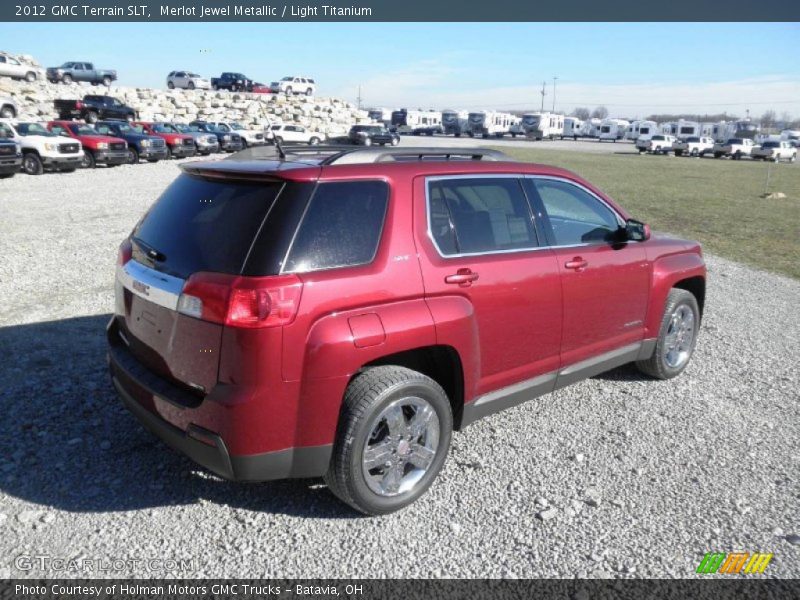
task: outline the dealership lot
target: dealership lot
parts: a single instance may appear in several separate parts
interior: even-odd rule
[[[145,432],[121,406],[106,376],[104,328],[112,306],[115,248],[154,199],[178,173],[175,161],[38,177],[17,176],[0,184],[0,352],[0,400],[8,433],[0,441],[0,576],[84,575],[39,568],[37,561],[15,560],[21,556],[156,561],[92,575],[163,576],[165,562],[192,558],[189,571],[169,571],[182,576],[356,577],[690,577],[706,551],[758,551],[775,553],[766,576],[800,576],[798,525],[800,454],[800,326],[796,317],[800,282],[710,256],[707,308],[695,358],[684,375],[667,383],[647,380],[625,367],[485,420],[456,435],[445,469],[429,493],[408,509],[388,517],[368,520],[346,509],[316,480],[234,485],[210,476]],[[631,152],[632,144],[563,141],[536,143],[536,147]],[[486,144],[485,140],[419,138],[419,145]]]

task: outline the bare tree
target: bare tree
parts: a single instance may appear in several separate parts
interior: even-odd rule
[[[577,107],[572,111],[571,116],[572,116],[585,121],[590,118],[590,110],[585,107]]]
[[[779,121],[781,123],[782,127],[786,128],[791,124],[792,120],[791,114],[788,112],[783,111],[781,114]]]
[[[605,106],[599,106],[594,109],[591,115],[592,118],[596,118],[603,119],[607,118],[609,113]]]
[[[774,110],[768,110],[763,113],[761,120],[761,124],[762,128],[767,129],[771,129],[775,127],[776,121],[776,114]]]

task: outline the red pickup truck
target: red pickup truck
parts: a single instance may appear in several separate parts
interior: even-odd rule
[[[124,139],[99,134],[91,125],[73,121],[52,121],[47,124],[48,130],[59,135],[76,139],[80,141],[84,150],[84,156],[80,165],[84,168],[95,168],[97,164],[104,164],[111,167],[126,163],[128,155],[127,143]]]
[[[142,133],[153,136],[161,137],[167,143],[167,158],[180,158],[193,156],[196,152],[196,147],[194,139],[191,135],[178,133],[169,123],[147,122],[134,122],[131,125]]]

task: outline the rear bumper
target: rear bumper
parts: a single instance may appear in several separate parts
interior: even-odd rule
[[[233,455],[229,450],[228,445],[218,433],[191,423],[191,414],[202,412],[204,403],[213,402],[214,390],[205,399],[200,400],[179,389],[150,371],[135,359],[124,345],[111,341],[117,334],[115,318],[108,325],[109,343],[108,359],[112,382],[124,405],[139,420],[141,424],[169,445],[210,471],[228,480],[241,481],[263,481],[290,478],[319,477],[327,471],[332,451],[332,445],[288,448],[278,451],[247,455]],[[172,410],[176,407],[189,418],[182,420],[188,424],[184,430],[165,419],[158,411],[158,403],[168,402]],[[235,419],[237,413],[233,410],[228,418]],[[263,427],[258,423],[252,423],[253,428]],[[230,396],[232,390],[226,390],[226,395]]]

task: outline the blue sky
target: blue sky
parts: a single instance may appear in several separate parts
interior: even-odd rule
[[[320,84],[320,94],[341,96],[354,101],[360,83],[364,105],[394,107],[539,108],[541,81],[547,81],[546,107],[552,108],[552,77],[557,74],[556,109],[603,104],[620,116],[638,116],[656,112],[727,112],[743,114],[748,107],[755,116],[770,108],[800,117],[800,62],[797,58],[800,24],[689,24],[549,23],[476,24],[464,23],[354,24],[322,23],[211,23],[7,24],[0,24],[0,50],[31,54],[48,67],[69,60],[92,60],[100,67],[117,68],[122,85],[163,87],[168,70],[188,68],[212,77],[223,70],[238,70],[264,83],[289,74],[314,76]]]

